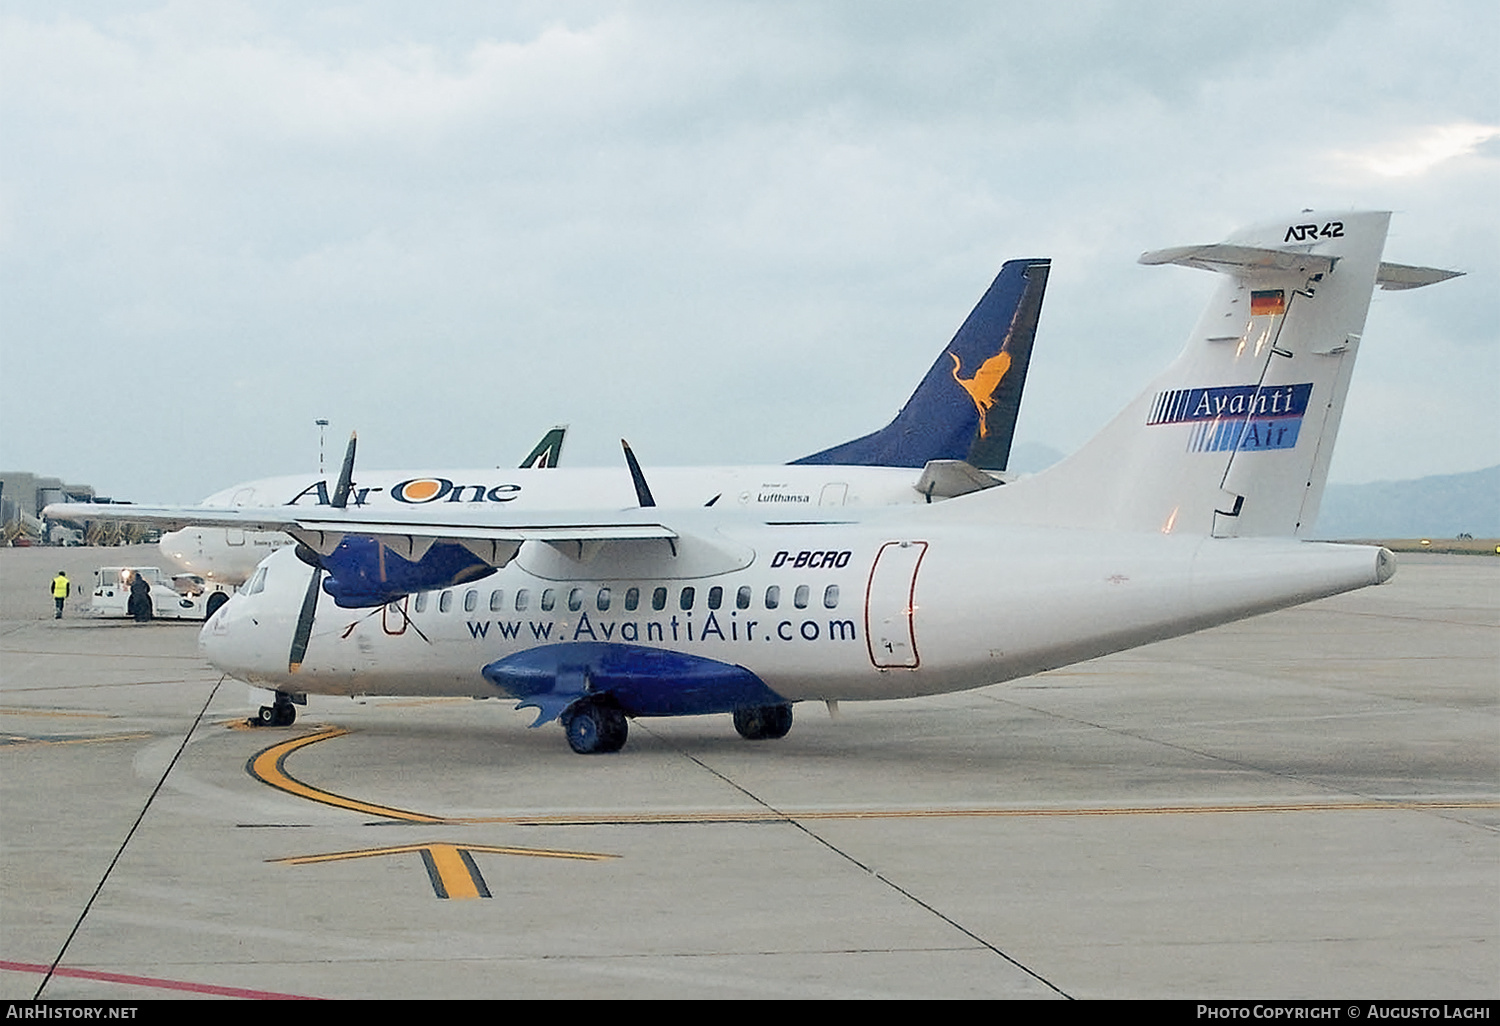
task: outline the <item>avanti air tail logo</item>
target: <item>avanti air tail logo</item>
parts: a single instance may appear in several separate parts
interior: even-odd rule
[[[972,377],[968,379],[960,378],[961,359],[950,351],[948,355],[955,361],[951,372],[954,380],[966,391],[975,405],[979,416],[979,434],[981,438],[987,436],[986,415],[995,402],[994,397],[1011,365],[1011,355],[1003,348],[999,353],[984,361]]]
[[[1312,383],[1274,386],[1242,385],[1171,390],[1158,393],[1148,415],[1147,425],[1192,424],[1186,449],[1192,452],[1254,451],[1290,449],[1295,447],[1313,387]]]

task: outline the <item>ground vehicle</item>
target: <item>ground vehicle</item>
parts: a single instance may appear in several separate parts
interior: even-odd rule
[[[95,571],[95,584],[90,612],[98,616],[128,616],[129,585],[132,574],[139,573],[150,583],[154,618],[162,619],[182,619],[203,620],[213,615],[234,592],[233,587],[209,581],[195,574],[179,574],[169,578],[160,567],[102,567]]]

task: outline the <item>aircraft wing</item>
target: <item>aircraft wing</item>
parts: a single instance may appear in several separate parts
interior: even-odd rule
[[[503,523],[494,522],[494,516],[464,516],[466,512],[418,507],[396,514],[386,510],[375,516],[356,510],[334,511],[327,508],[166,506],[67,503],[50,505],[43,511],[49,518],[74,521],[103,520],[148,524],[170,531],[190,526],[285,532],[326,557],[346,536],[370,537],[407,558],[416,558],[435,542],[450,542],[466,546],[493,566],[504,566],[523,542],[536,541],[559,546],[574,543],[584,546],[607,542],[675,539],[679,535],[654,516],[642,516],[640,511],[571,511],[535,514]]]

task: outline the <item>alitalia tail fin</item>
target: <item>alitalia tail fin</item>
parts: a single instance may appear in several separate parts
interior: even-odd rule
[[[559,462],[563,443],[567,430],[567,425],[559,425],[550,429],[527,456],[519,464],[519,469],[540,469],[555,468]]]
[[[1224,278],[1179,358],[1103,430],[1075,454],[1048,471],[993,491],[992,500],[1009,520],[1067,526],[1221,536],[1304,535],[1315,522],[1373,287],[1412,289],[1457,273],[1381,263],[1389,213],[1306,213],[1246,229],[1223,243],[1150,252],[1140,258],[1143,264],[1174,263],[1218,272]]]
[[[894,420],[879,431],[791,462],[798,464],[922,467],[933,460],[962,460],[982,469],[1005,470],[1051,262],[1045,259],[1009,260]]]

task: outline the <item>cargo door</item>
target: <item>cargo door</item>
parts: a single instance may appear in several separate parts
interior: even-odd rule
[[[871,660],[876,668],[916,668],[920,663],[914,635],[914,592],[916,576],[928,543],[920,541],[894,541],[885,543],[878,552],[870,576],[865,608],[866,634]]]

